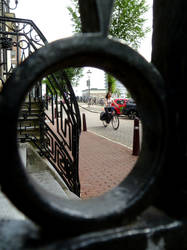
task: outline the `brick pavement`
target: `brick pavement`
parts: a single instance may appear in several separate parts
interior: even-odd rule
[[[79,172],[81,187],[81,198],[86,199],[98,196],[111,189],[117,185],[129,174],[133,167],[137,159],[137,156],[133,156],[131,150],[124,146],[102,137],[88,131],[86,132],[82,132],[80,137]]]
[[[132,155],[132,150],[131,150],[124,146],[104,138],[89,131],[85,132],[82,131],[80,138],[79,163],[79,174],[81,186],[81,198],[86,199],[98,196],[111,189],[117,185],[129,174],[135,163],[138,157]],[[95,107],[95,111],[103,107]]]

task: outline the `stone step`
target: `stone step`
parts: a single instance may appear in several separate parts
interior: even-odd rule
[[[29,115],[29,116],[25,118],[24,116],[20,116],[18,117],[18,121],[22,122],[23,121],[38,121],[39,120],[39,116],[37,115]]]
[[[26,170],[29,174],[29,178],[31,178],[44,189],[62,199],[66,199],[70,200],[75,199],[80,199],[68,189],[66,185],[52,166],[48,163],[46,159],[44,159],[38,155],[33,147],[28,143],[20,143],[19,146],[19,153]],[[0,214],[0,219],[7,220],[26,220],[26,217],[19,211],[11,203],[1,191],[0,194],[0,207],[1,205]]]
[[[21,124],[22,125],[17,127],[17,131],[23,133],[21,134],[29,133],[36,134],[40,133],[40,127],[38,125],[34,126],[25,126]]]
[[[32,108],[29,112],[29,109],[23,108],[25,109],[21,109],[19,115],[20,116],[24,116],[24,114],[27,115],[32,115],[32,116],[36,115],[37,116],[40,112],[41,114],[41,109]]]
[[[29,102],[25,101],[24,104],[23,102],[21,106],[24,107],[30,107],[28,106],[33,107],[40,107],[41,106],[39,102],[35,102],[33,101]]]
[[[18,119],[17,128],[21,129],[25,127],[34,127],[39,128],[39,120],[21,120],[23,121],[19,120]]]
[[[17,131],[17,136],[20,142],[21,141],[28,141],[28,138],[31,138],[29,139],[34,141],[37,140],[39,143],[40,139],[40,132],[38,131],[28,131],[30,132],[26,131]]]
[[[23,143],[30,141],[32,145],[33,145],[32,139],[34,141],[38,140],[36,141],[40,141],[40,135],[36,135],[24,134],[19,134],[18,132],[17,137],[19,142],[20,140],[22,144]]]
[[[66,185],[58,174],[53,167],[46,159],[42,158],[30,144],[31,143],[24,143],[26,148],[26,169],[31,177],[32,178],[40,185],[49,192],[60,197],[68,199],[78,199],[80,198],[70,192]]]
[[[36,121],[28,121],[18,122],[17,127],[17,128],[22,129],[28,128],[28,129],[32,130],[36,128],[37,130],[40,126],[39,127],[39,122],[35,120]]]

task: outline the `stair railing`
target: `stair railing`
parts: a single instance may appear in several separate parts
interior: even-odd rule
[[[22,118],[18,125],[18,142],[31,142],[36,146],[39,151],[40,155],[45,156],[62,178],[70,190],[80,196],[80,185],[78,171],[79,156],[78,158],[79,139],[81,128],[81,122],[79,110],[72,86],[64,71],[60,74],[64,85],[62,87],[55,75],[56,74],[45,76],[50,84],[46,86],[46,93],[44,97],[42,87],[42,81],[38,82],[28,94],[25,103],[23,103],[24,109],[20,109],[20,115]],[[34,23],[33,21],[29,20],[4,16],[6,17],[0,17],[0,41],[3,57],[3,61],[1,64],[0,71],[5,80],[6,85],[6,79],[14,72],[14,68],[40,47],[47,45],[47,40],[42,33]],[[28,121],[29,118],[37,115],[39,124],[39,138],[35,134],[31,132],[31,128],[32,124],[22,127],[25,121]],[[32,102],[39,104],[39,114],[32,114]],[[58,100],[63,98],[63,102]],[[11,57],[11,64],[9,63]]]

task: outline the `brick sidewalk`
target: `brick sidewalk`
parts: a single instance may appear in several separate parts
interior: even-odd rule
[[[133,156],[131,150],[122,145],[113,142],[90,132],[82,132],[80,138],[79,171],[81,187],[81,199],[87,199],[93,197],[98,196],[111,189],[117,185],[129,174],[133,167],[137,159],[137,156]]]

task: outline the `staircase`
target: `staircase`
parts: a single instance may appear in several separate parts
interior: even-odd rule
[[[76,194],[80,196],[80,185],[78,168],[79,156],[78,152],[79,148],[79,139],[81,128],[81,123],[80,114],[78,106],[71,83],[63,70],[57,73],[55,72],[39,80],[30,91],[20,110],[17,127],[18,143],[30,142],[35,148],[39,152],[40,156],[44,156],[65,182],[69,189]],[[0,26],[2,26],[6,29],[0,31],[0,36],[4,37],[6,42],[8,42],[10,37],[14,43],[10,43],[10,49],[15,49],[19,55],[16,60],[16,64],[19,64],[35,51],[39,48],[48,44],[47,40],[35,24],[30,20],[4,16],[0,16]],[[11,61],[9,63],[11,67],[8,67],[8,62],[10,58],[9,52],[7,47],[3,47],[2,50],[4,62],[0,65],[0,69],[4,75],[8,76],[14,73],[15,62]],[[63,103],[59,104],[58,101],[59,97],[63,99]],[[45,84],[46,88],[45,94],[42,93],[44,84]],[[26,47],[22,46],[22,42],[28,45]],[[58,119],[56,116],[56,110],[59,115]],[[42,99],[45,98],[45,107]]]
[[[40,117],[41,117],[43,112],[43,108],[41,104],[41,102],[38,102],[33,100],[30,102],[26,100],[22,105],[19,116],[18,121],[17,129],[18,133],[18,140],[21,142],[31,141],[36,140],[40,142],[41,142],[43,138],[42,135],[42,125],[40,121]]]

